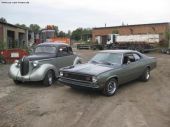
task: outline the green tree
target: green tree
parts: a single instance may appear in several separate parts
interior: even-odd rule
[[[88,28],[84,28],[82,32],[82,40],[85,41],[89,41],[89,40],[92,36],[92,29]]]
[[[72,32],[69,30],[68,31],[66,34],[67,37],[71,37]]]
[[[61,30],[58,34],[58,37],[66,37],[66,33],[62,31]]]
[[[16,26],[24,28],[26,28],[28,27],[24,24],[20,24],[19,23],[15,24]]]
[[[55,36],[58,36],[59,32],[58,26],[55,26],[54,24]]]
[[[78,28],[72,32],[71,38],[74,40],[78,41],[82,39],[82,34],[83,28]]]
[[[40,26],[36,24],[30,24],[29,28],[32,32],[37,33],[41,32],[40,31]]]
[[[7,23],[7,20],[3,17],[1,17],[0,20],[0,22]]]
[[[77,29],[73,31],[71,37],[73,40],[80,41],[80,40],[87,41],[88,38],[91,37],[92,30],[88,28],[83,28],[85,29],[81,28],[77,28]]]

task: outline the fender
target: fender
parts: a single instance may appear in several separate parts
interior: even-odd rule
[[[115,78],[117,81],[119,85],[118,76],[117,75],[113,75],[113,76],[107,78],[106,81],[108,81],[113,78]]]
[[[73,64],[74,65],[82,63],[82,58],[81,58],[77,56],[74,61]]]
[[[58,77],[59,75],[59,71],[54,65],[50,64],[43,64],[33,70],[31,74],[30,75],[30,80],[32,81],[36,81],[43,80],[47,72],[47,71],[52,70],[54,71],[55,75],[55,77]]]

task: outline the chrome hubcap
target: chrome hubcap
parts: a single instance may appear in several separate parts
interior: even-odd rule
[[[48,76],[48,80],[50,85],[52,84],[52,76],[51,72]]]
[[[112,94],[116,91],[116,83],[112,81],[108,84],[108,92]]]
[[[146,74],[146,79],[149,79],[150,75],[149,69]]]

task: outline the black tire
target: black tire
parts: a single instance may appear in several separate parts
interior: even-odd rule
[[[44,79],[43,80],[43,84],[47,86],[49,86],[53,85],[54,81],[54,74],[52,70],[49,70],[46,74]]]
[[[167,49],[166,54],[170,54],[170,51],[168,50]]]
[[[148,66],[145,70],[145,71],[141,77],[141,80],[145,82],[149,80],[150,78],[150,70]]]
[[[22,82],[18,80],[13,80],[13,82],[17,85],[21,84]]]
[[[113,96],[117,90],[118,87],[118,83],[116,79],[114,78],[113,78],[108,81],[106,83],[102,91],[104,95],[109,96]]]

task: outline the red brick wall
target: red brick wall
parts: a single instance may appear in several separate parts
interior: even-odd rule
[[[110,27],[93,29],[92,34],[92,40],[95,41],[95,37],[99,35],[99,36],[111,34],[112,33],[114,29],[118,30],[118,33],[121,35],[139,34],[159,34],[163,35],[165,32],[169,27],[169,25],[165,23],[166,24],[156,24],[136,25],[126,26]]]

